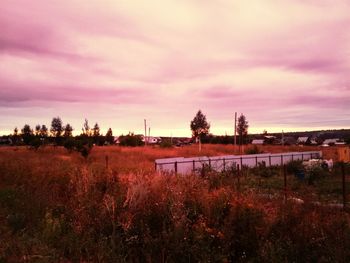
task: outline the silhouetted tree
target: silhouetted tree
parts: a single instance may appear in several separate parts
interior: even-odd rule
[[[37,136],[37,138],[40,134],[40,131],[41,127],[39,124],[35,126],[35,136]]]
[[[67,123],[64,128],[64,132],[63,136],[66,137],[72,137],[72,135],[73,127],[68,123]]]
[[[20,142],[19,141],[18,129],[19,128],[15,127],[12,137],[12,142],[15,146],[16,145]]]
[[[22,135],[26,136],[33,135],[33,132],[31,128],[30,129],[30,125],[26,124],[25,124],[21,131]]]
[[[51,128],[50,131],[55,138],[59,138],[62,134],[63,130],[63,125],[62,121],[60,117],[54,117],[52,120],[51,124]]]
[[[30,127],[30,125],[26,124],[25,124],[23,128],[21,130],[21,135],[23,139],[23,142],[28,145],[30,142],[33,136],[33,131]]]
[[[95,123],[93,130],[92,128],[93,134],[93,136],[96,137],[100,136],[100,128],[98,124],[99,123]]]
[[[40,131],[40,135],[42,138],[46,138],[48,135],[48,127],[47,129],[46,125],[42,125]]]
[[[114,142],[114,138],[113,133],[111,128],[109,128],[106,134],[106,142],[110,144],[113,144]]]
[[[97,122],[96,122],[92,130],[93,142],[98,145],[104,144],[103,143],[103,142],[100,137],[101,137],[100,132],[100,128]]]
[[[61,141],[61,137],[63,132],[63,125],[62,121],[60,117],[54,117],[52,120],[51,125],[51,127],[50,131],[53,136],[54,138],[55,136],[55,141],[57,145],[59,145]]]
[[[85,119],[82,130],[82,134],[87,136],[91,136],[91,130],[87,119]]]
[[[245,137],[247,136],[248,132],[248,123],[245,116],[242,113],[238,119],[237,128],[237,132],[239,136],[240,140],[240,145],[242,145]]]
[[[199,110],[194,118],[191,122],[190,125],[190,129],[191,127],[193,137],[197,138],[199,143],[199,150],[201,150],[201,139],[209,133],[210,125],[207,121],[206,118],[206,116]]]

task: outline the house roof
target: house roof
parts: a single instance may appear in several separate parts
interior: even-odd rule
[[[338,142],[340,140],[338,138],[334,138],[332,139],[326,139],[323,143],[323,144],[327,144],[334,143]]]
[[[306,141],[310,138],[308,137],[300,137],[296,140],[299,142],[305,142],[303,143],[308,142]]]
[[[254,139],[252,142],[252,144],[263,144],[264,142],[264,140],[262,139]]]

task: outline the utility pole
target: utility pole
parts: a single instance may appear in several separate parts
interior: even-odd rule
[[[145,147],[147,144],[147,126],[146,119],[144,119],[144,123],[145,135],[144,134]]]
[[[236,149],[237,140],[236,142],[236,138],[237,126],[236,128],[237,122],[237,112],[235,112],[235,116],[234,131],[234,145]]]

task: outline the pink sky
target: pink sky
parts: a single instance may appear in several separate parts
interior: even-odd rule
[[[111,126],[115,135],[132,131],[142,134],[144,117],[149,121],[152,135],[175,136],[190,136],[189,124],[199,108],[205,113],[214,134],[233,134],[234,111],[245,113],[250,125],[250,132],[306,130],[350,127],[350,2],[346,0],[218,0],[214,1],[198,0],[117,0],[51,0],[4,0],[0,6],[0,134],[10,133],[17,126],[43,124],[49,126],[53,116],[60,116],[64,123],[70,123],[78,134],[86,117],[92,126],[97,120],[104,132]]]

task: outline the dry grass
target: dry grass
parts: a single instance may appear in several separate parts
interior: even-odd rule
[[[0,262],[198,262],[248,262],[252,261],[269,262],[297,262],[301,259],[307,262],[345,262],[350,256],[350,216],[340,210],[306,204],[302,205],[291,202],[283,202],[283,196],[278,193],[271,199],[259,194],[253,189],[239,190],[236,179],[231,175],[194,176],[162,175],[154,173],[154,159],[165,157],[232,154],[235,150],[233,146],[213,145],[204,145],[200,154],[196,145],[186,147],[169,149],[146,147],[129,148],[113,147],[95,147],[86,160],[77,153],[68,153],[65,149],[48,147],[33,151],[23,148],[0,148],[0,248]],[[264,152],[295,151],[302,148],[263,147]],[[106,165],[106,156],[108,156],[108,169]]]

